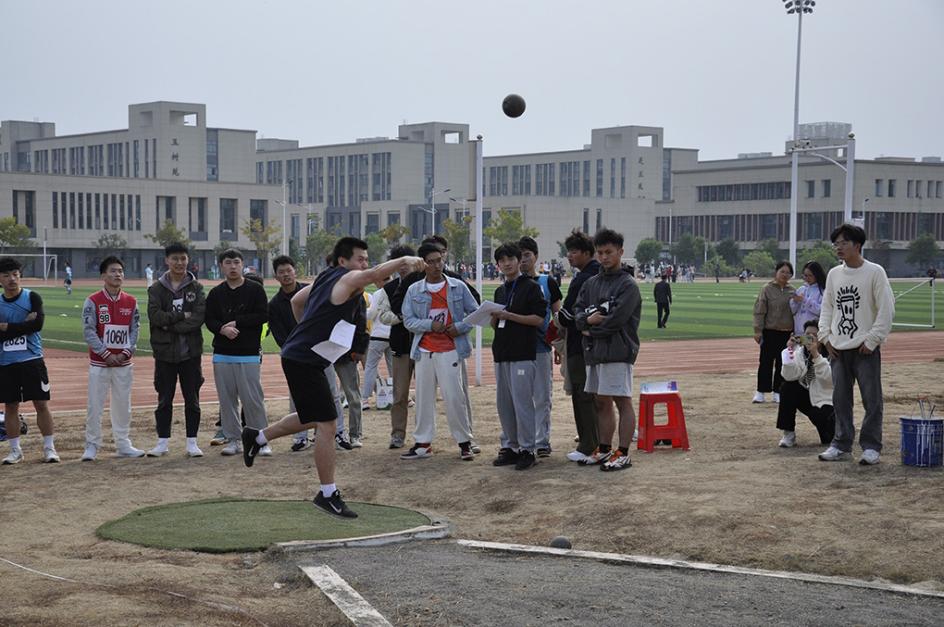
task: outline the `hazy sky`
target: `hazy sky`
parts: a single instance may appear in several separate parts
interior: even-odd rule
[[[434,120],[469,123],[473,134],[484,134],[486,155],[578,148],[589,141],[591,128],[629,124],[664,126],[666,145],[701,149],[701,159],[734,157],[738,152],[781,151],[792,130],[797,18],[785,14],[781,0],[509,0],[195,1],[44,1],[0,0],[0,57],[0,119],[56,121],[59,135],[127,127],[127,104],[163,99],[207,104],[209,126],[258,129],[260,136],[298,139],[305,145],[349,142],[357,137],[395,136],[398,123]],[[841,121],[853,123],[860,157],[944,155],[944,0],[818,0],[814,15],[804,18],[800,122]],[[499,103],[511,91],[525,96],[529,108],[521,119],[504,118]]]

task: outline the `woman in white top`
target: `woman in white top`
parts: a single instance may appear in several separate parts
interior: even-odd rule
[[[822,302],[826,281],[826,273],[820,264],[815,261],[810,261],[803,267],[802,276],[805,284],[797,289],[790,303],[790,308],[794,315],[794,331],[796,335],[803,335],[803,325],[809,320],[814,319],[818,320],[820,315]]]
[[[790,448],[796,446],[795,422],[797,410],[806,415],[817,429],[821,443],[827,445],[831,443],[835,432],[835,420],[832,402],[833,385],[830,365],[817,339],[818,329],[818,320],[812,319],[804,323],[802,339],[791,339],[782,354],[782,376],[784,380],[781,387],[777,423],[777,428],[783,432],[779,447]]]

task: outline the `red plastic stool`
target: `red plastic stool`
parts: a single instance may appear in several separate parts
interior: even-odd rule
[[[653,452],[655,441],[668,439],[672,441],[672,447],[689,450],[689,445],[682,403],[680,395],[674,391],[670,393],[641,393],[638,422],[638,433],[637,450],[642,450],[646,452]],[[668,422],[664,425],[657,425],[653,424],[654,408],[656,404],[666,404],[668,414]]]

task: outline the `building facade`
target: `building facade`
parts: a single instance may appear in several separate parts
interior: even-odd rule
[[[207,127],[205,105],[162,101],[128,106],[128,129],[57,137],[52,122],[0,122],[0,217],[11,215],[63,262],[70,260],[77,276],[96,275],[100,237],[114,234],[125,240],[129,275],[140,273],[146,262],[159,269],[164,259],[157,245],[149,238],[169,219],[193,240],[197,266],[206,269],[213,265],[213,248],[226,240],[249,252],[255,248],[241,230],[253,218],[282,227],[284,217],[290,242],[300,246],[315,227],[363,237],[399,223],[413,242],[441,229],[443,219],[459,220],[475,212],[474,146],[467,124],[436,122],[400,125],[395,138],[374,137],[343,144],[303,147],[293,139],[256,139],[256,131]],[[591,233],[605,226],[624,232],[626,257],[632,257],[639,241],[653,236],[669,246],[686,232],[713,242],[731,238],[745,251],[772,237],[786,250],[789,238],[790,156],[768,153],[742,154],[738,159],[699,161],[697,149],[665,147],[662,127],[621,126],[591,130],[590,143],[573,150],[485,157],[482,175],[483,223],[487,226],[500,210],[518,211],[526,225],[536,227],[542,259],[562,258],[559,243],[575,228]],[[927,231],[944,241],[944,165],[938,157],[855,160],[854,209],[862,215],[871,241],[869,255],[897,275],[917,272],[904,262],[908,242]],[[800,161],[798,248],[824,239],[842,219],[845,179],[842,169],[821,157],[805,156]],[[843,143],[851,127],[838,122],[802,125],[802,135],[825,156],[844,165],[843,151],[828,147]],[[490,258],[493,242],[484,240],[485,260]]]

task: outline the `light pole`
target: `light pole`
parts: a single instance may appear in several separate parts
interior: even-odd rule
[[[798,194],[799,189],[798,172],[798,164],[799,154],[796,149],[799,141],[799,95],[802,28],[802,18],[805,13],[811,14],[815,5],[815,0],[784,0],[784,4],[787,14],[796,14],[798,19],[796,64],[795,79],[793,149],[791,163],[791,190],[789,228],[789,243],[790,261],[793,267],[796,268]]]
[[[437,214],[434,202],[434,199],[436,196],[446,194],[452,190],[448,188],[437,192],[433,189],[431,189],[430,202],[430,211],[432,222],[431,232],[430,235],[436,235],[436,214]]]

